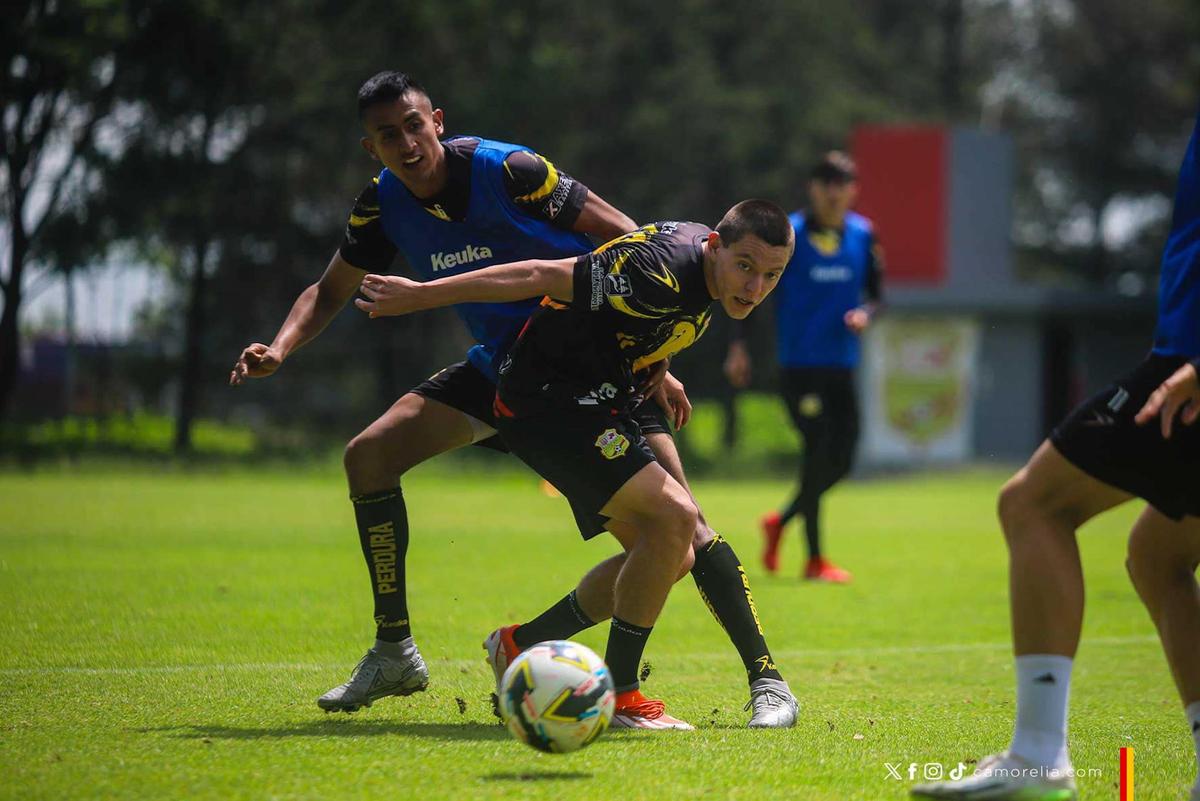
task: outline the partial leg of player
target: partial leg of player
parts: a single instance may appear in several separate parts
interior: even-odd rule
[[[374,601],[376,640],[354,669],[348,681],[329,690],[316,701],[320,709],[351,713],[381,698],[393,695],[402,696],[425,690],[429,673],[412,637],[406,599],[405,560],[409,535],[406,506],[399,484],[402,473],[429,458],[471,442],[474,434],[469,418],[457,409],[413,393],[407,393],[348,445],[344,461],[353,502],[361,547],[368,569]]]

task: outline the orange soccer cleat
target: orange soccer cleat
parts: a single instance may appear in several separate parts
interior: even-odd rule
[[[501,681],[508,666],[522,652],[513,639],[513,633],[519,626],[515,624],[496,629],[487,637],[483,645],[486,652],[486,660],[494,673],[497,691],[499,692]]]
[[[660,700],[647,699],[640,691],[635,689],[618,694],[610,728],[645,729],[657,729],[694,730],[693,726],[665,713],[665,704]]]
[[[846,584],[851,582],[852,576],[849,572],[835,565],[826,559],[818,557],[808,561],[805,568],[804,579],[829,583]]]

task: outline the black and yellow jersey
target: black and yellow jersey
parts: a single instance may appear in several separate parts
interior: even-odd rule
[[[560,229],[570,231],[586,202],[589,189],[539,154],[526,150],[517,150],[504,159],[504,188],[516,206],[533,218],[543,220]],[[397,252],[396,246],[385,236],[380,220],[377,177],[371,180],[358,195],[348,220],[339,251],[343,259],[358,268],[374,272],[387,272]],[[474,137],[455,136],[444,141],[447,167],[447,184],[435,197],[419,200],[424,209],[434,217],[449,222],[462,222],[466,219],[471,193],[471,165],[480,140]]]
[[[498,411],[520,417],[566,406],[600,407],[623,412],[639,401],[640,372],[692,345],[708,327],[713,300],[704,275],[704,242],[712,229],[692,222],[657,222],[618,238],[575,261],[573,300],[567,304],[547,297],[532,317],[500,372]]]

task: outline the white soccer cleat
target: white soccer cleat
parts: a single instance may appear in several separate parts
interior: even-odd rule
[[[981,759],[973,775],[962,780],[918,785],[911,789],[911,795],[916,798],[935,799],[955,799],[959,801],[1078,801],[1078,792],[1071,772],[1054,770],[1035,765],[1018,756],[1006,752]]]

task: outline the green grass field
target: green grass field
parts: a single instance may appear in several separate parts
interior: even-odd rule
[[[653,670],[644,688],[699,727],[697,732],[610,732],[582,753],[542,755],[517,743],[492,719],[481,640],[495,626],[524,619],[560,597],[589,565],[613,552],[609,541],[579,542],[564,501],[543,497],[530,473],[454,474],[443,469],[406,480],[413,535],[409,556],[409,596],[415,634],[432,672],[428,692],[406,699],[387,699],[353,716],[324,716],[314,697],[343,680],[371,639],[369,591],[342,481],[337,475],[219,475],[121,470],[0,476],[0,798],[583,798],[904,799],[908,782],[890,778],[885,763],[958,763],[1006,747],[1013,715],[1004,550],[991,512],[1000,472],[846,484],[831,495],[827,515],[831,555],[856,573],[849,588],[799,583],[800,539],[790,534],[784,577],[766,577],[757,562],[756,518],[786,495],[787,482],[697,483],[696,492],[708,516],[744,558],[775,658],[802,702],[801,723],[792,731],[743,730],[747,692],[737,655],[701,604],[690,578],[677,585],[646,652]],[[1136,511],[1131,505],[1090,525],[1082,537],[1090,603],[1072,697],[1072,749],[1076,768],[1100,773],[1080,780],[1084,799],[1115,798],[1119,746],[1135,746],[1138,799],[1183,799],[1193,779],[1192,744],[1152,628],[1123,572],[1124,535]],[[602,653],[605,626],[578,637]]]

